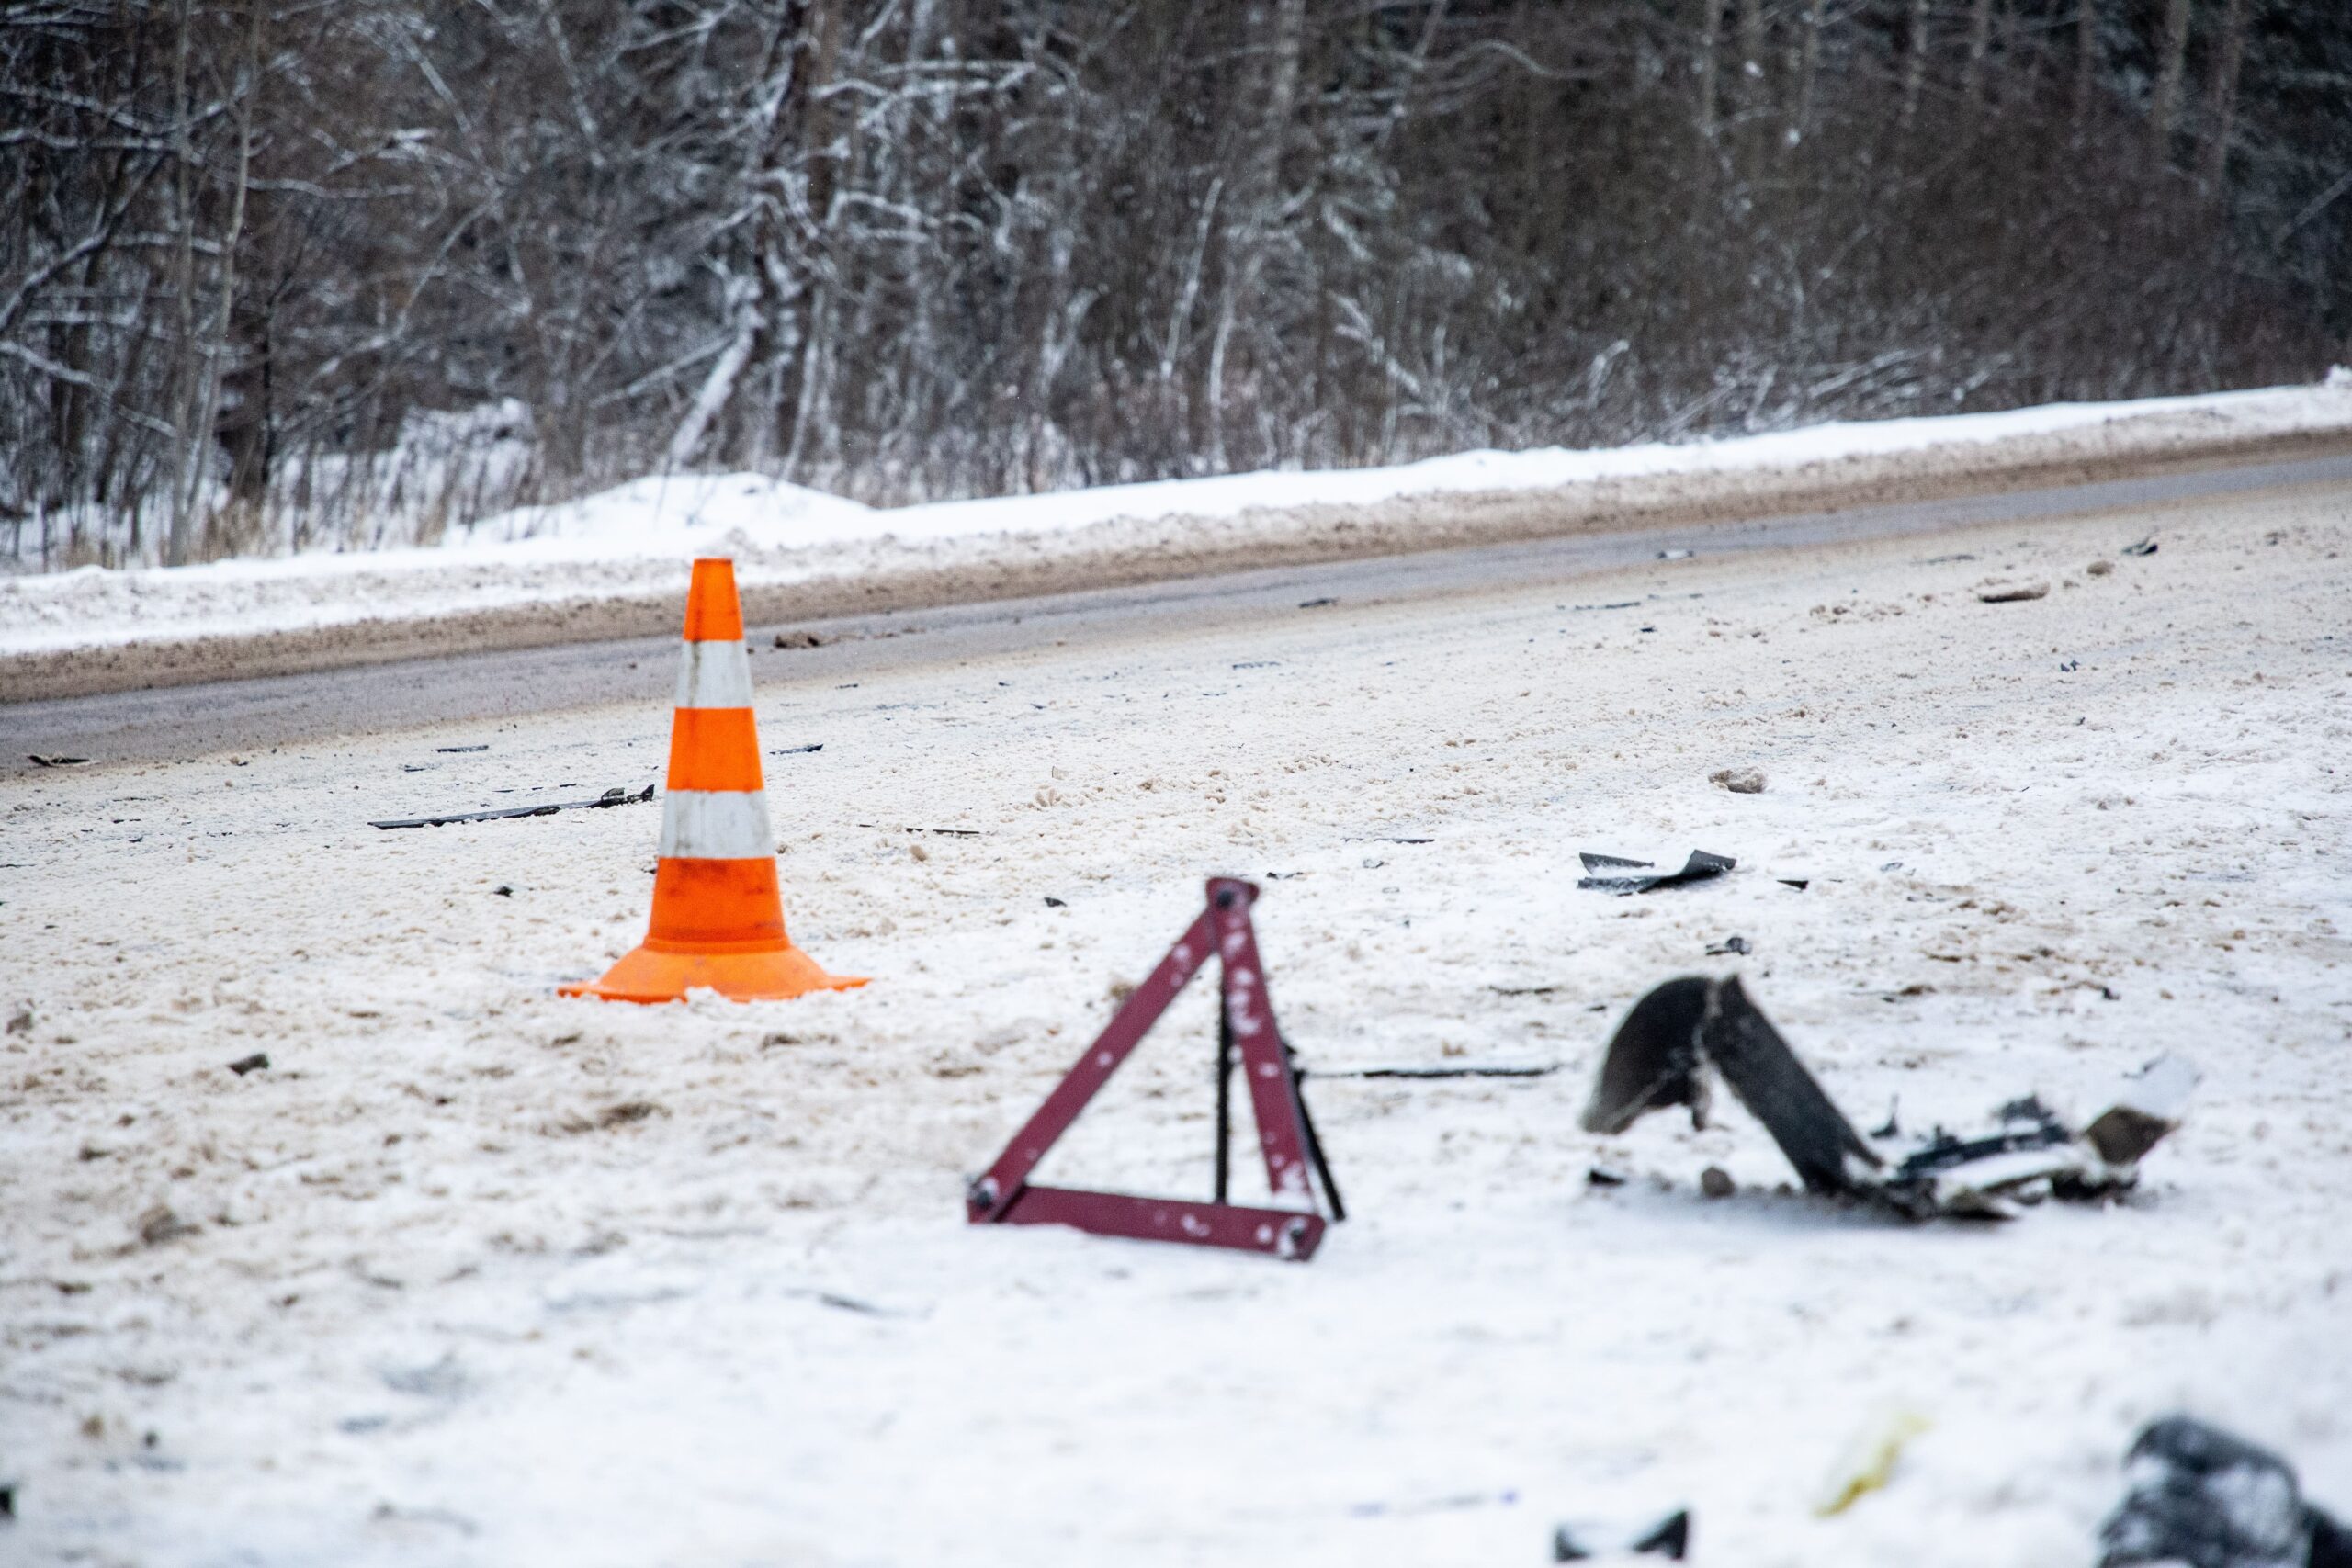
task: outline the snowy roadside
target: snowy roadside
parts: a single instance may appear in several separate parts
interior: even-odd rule
[[[2352,446],[2352,381],[2339,374],[2322,386],[1942,418],[1837,424],[1751,438],[1600,451],[1478,452],[1391,468],[1238,476],[879,511],[750,474],[643,479],[577,503],[502,514],[435,548],[236,561],[177,570],[74,571],[0,581],[0,695],[56,696],[413,656],[659,633],[667,628],[691,554],[733,554],[753,621],[797,619],[1125,584],[1214,571],[1676,522],[1699,522],[2131,475],[2174,464]]]
[[[1557,1517],[1690,1503],[1703,1562],[1775,1568],[2081,1568],[2138,1423],[2183,1405],[2287,1451],[2316,1500],[2352,1510],[2352,502],[2339,491],[1740,558],[1703,557],[1556,588],[1306,610],[1240,627],[760,688],[758,714],[769,770],[795,935],[872,988],[788,1004],[641,1010],[555,999],[642,931],[651,807],[379,835],[367,818],[653,779],[668,716],[655,705],[37,778],[6,814],[5,1010],[28,1021],[0,1041],[0,1181],[36,1201],[0,1206],[0,1478],[20,1483],[12,1547],[32,1562],[214,1564],[1540,1563]],[[962,1224],[960,1192],[1190,915],[1208,871],[1253,875],[1273,1007],[1310,1064],[1565,1061],[1561,1076],[1517,1083],[1309,1082],[1351,1213],[1311,1266]],[[1787,1167],[1736,1107],[1703,1133],[1667,1116],[1598,1140],[1574,1123],[1605,1030],[1656,979],[1732,967],[1856,1114],[1965,1120],[2027,1089],[2079,1112],[2119,1074],[2172,1050],[2207,1073],[2188,1122],[2113,1209],[2043,1208],[2002,1229],[1898,1228],[1780,1193]],[[1191,995],[1056,1153],[1049,1179],[1191,1194],[1207,1190],[1209,1019]],[[1832,1520],[1809,1512],[1833,1456],[1883,1407],[1928,1418],[1884,1488]],[[1733,852],[1731,877],[1635,899],[1574,891],[1576,850]],[[1726,763],[1763,769],[1763,794],[1729,795],[1706,777]],[[1982,604],[1984,579],[2046,581],[2043,598]],[[1708,1202],[1695,1179],[1713,1164],[1740,1190]],[[2156,555],[2113,553],[2153,525]]]

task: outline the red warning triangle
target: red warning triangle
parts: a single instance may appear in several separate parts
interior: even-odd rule
[[[967,1219],[974,1224],[1057,1224],[1100,1235],[1255,1251],[1302,1262],[1315,1254],[1328,1224],[1345,1215],[1299,1090],[1299,1076],[1273,1018],[1249,911],[1259,890],[1245,880],[1215,877],[1207,882],[1207,906],[989,1168],[967,1190]],[[1216,1081],[1218,1103],[1216,1197],[1210,1203],[1030,1185],[1026,1179],[1142,1040],[1189,981],[1214,956],[1220,964],[1222,987]],[[1229,1085],[1236,1056],[1250,1093],[1271,1191],[1290,1208],[1254,1208],[1226,1202]],[[1331,1213],[1328,1223],[1317,1203],[1317,1183]]]

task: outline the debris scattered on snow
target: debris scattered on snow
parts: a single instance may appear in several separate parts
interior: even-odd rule
[[[1662,549],[1657,552],[1657,558],[1662,561],[1676,561],[1691,558],[1695,552],[1688,548]]]
[[[258,1052],[229,1064],[229,1071],[241,1077],[254,1071],[267,1069],[271,1064],[266,1054]]]
[[[2148,537],[2122,547],[2120,554],[2134,557],[2147,557],[2157,553],[2159,547],[2153,537]]]
[[[1578,1520],[1560,1525],[1555,1531],[1552,1560],[1556,1563],[1587,1561],[1605,1555],[1653,1555],[1678,1562],[1686,1559],[1690,1534],[1690,1518],[1688,1509],[1679,1509],[1664,1518],[1631,1529]]]
[[[779,649],[813,649],[824,646],[828,639],[806,629],[775,633],[772,641],[773,648]]]
[[[1766,786],[1765,775],[1755,767],[1723,768],[1710,774],[1710,781],[1732,793],[1744,794],[1761,794]]]
[[[1975,592],[1979,601],[1987,604],[2003,604],[2032,601],[2046,597],[2051,586],[2045,579],[2018,581],[1995,581],[1980,585]]]
[[[1543,1064],[1436,1065],[1425,1066],[1385,1066],[1340,1069],[1298,1068],[1298,1077],[1381,1079],[1535,1078],[1559,1072],[1564,1063]]]
[[[809,743],[771,750],[769,754],[777,756],[821,752],[823,749],[823,743]]]
[[[1718,944],[1709,946],[1705,950],[1706,954],[1712,956],[1737,954],[1742,955],[1750,953],[1753,950],[1747,939],[1740,935],[1733,935]]]
[[[2082,1134],[2110,1165],[2128,1165],[2137,1161],[2162,1138],[2178,1127],[2185,1106],[2199,1079],[2195,1070],[2178,1057],[2165,1057],[2151,1064],[2126,1082],[2115,1103],[2093,1120]]]
[[[2111,574],[2114,570],[2114,563],[2105,558],[2097,558],[2088,563],[2085,569],[2086,574],[2094,577],[2104,577]]]
[[[2138,1159],[2175,1126],[2197,1075],[2187,1064],[2167,1058],[2151,1065],[2123,1085],[2115,1103],[2090,1124],[2100,1133],[2075,1132],[2030,1095],[1999,1108],[1992,1130],[1965,1139],[1938,1126],[1903,1149],[1881,1151],[1858,1133],[1748,997],[1736,977],[1682,976],[1657,987],[1634,1005],[1611,1039],[1581,1123],[1588,1132],[1615,1135],[1650,1111],[1683,1104],[1703,1127],[1712,1098],[1712,1068],[1765,1127],[1812,1192],[1867,1201],[1906,1219],[2013,1217],[2018,1206],[2050,1197],[2079,1201],[2099,1198],[2132,1186]]]
[[[1325,596],[1300,602],[1297,607],[1301,609],[1307,609],[1334,606],[1340,602],[1335,597]]]
[[[141,1243],[149,1247],[159,1246],[173,1240],[197,1234],[200,1226],[182,1221],[168,1205],[157,1204],[142,1213],[136,1223],[137,1233]]]
[[[862,829],[888,831],[899,831],[910,834],[927,834],[939,836],[969,837],[982,836],[983,830],[967,829],[911,826],[896,827],[870,822],[860,822],[854,825]]]
[[[1045,905],[1049,908],[1068,908],[1066,900],[1053,896],[1045,896],[1044,900]]]
[[[625,804],[649,803],[655,798],[655,786],[650,784],[641,792],[633,795],[618,785],[608,789],[596,799],[563,802],[414,818],[375,820],[369,825],[379,829],[410,829],[482,821],[549,816],[567,810],[606,808]]]
[[[90,764],[91,759],[85,757],[50,754],[28,753],[28,760],[42,768],[72,767]]]
[[[1655,863],[1591,852],[1581,852],[1579,857],[1588,874],[1578,880],[1577,888],[1626,896],[1657,888],[1711,879],[1736,867],[1736,859],[1694,849],[1679,870],[1669,873],[1656,873]]]
[[[1349,1505],[1347,1511],[1350,1516],[1365,1518],[1418,1515],[1489,1506],[1509,1506],[1516,1504],[1520,1497],[1515,1490],[1507,1490],[1492,1493],[1467,1493],[1399,1502],[1375,1500]]]
[[[458,754],[481,752],[487,751],[490,748],[486,742],[478,744],[438,747],[435,749],[437,753]]]
[[[1861,1496],[1886,1485],[1906,1443],[1928,1429],[1929,1421],[1913,1410],[1891,1406],[1873,1415],[1854,1436],[1834,1463],[1813,1509],[1817,1517],[1831,1517],[1844,1511]]]
[[[2128,1495],[2099,1529],[2100,1568],[2132,1568],[2139,1564],[2184,1563],[2192,1568],[2352,1568],[2352,1531],[2301,1498],[2294,1472],[2276,1454],[2186,1416],[2158,1419],[2142,1431],[2126,1456]]]
[[[1587,1180],[1588,1186],[1602,1188],[1615,1188],[1626,1185],[1630,1178],[1623,1173],[1605,1167],[1594,1166],[1588,1168]]]

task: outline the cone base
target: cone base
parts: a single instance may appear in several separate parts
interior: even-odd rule
[[[819,990],[854,988],[867,984],[866,977],[831,976],[800,949],[787,943],[775,948],[753,952],[680,953],[640,946],[623,957],[600,980],[559,987],[559,996],[581,996],[651,1004],[683,999],[690,988],[708,988],[734,1000],[788,999]]]

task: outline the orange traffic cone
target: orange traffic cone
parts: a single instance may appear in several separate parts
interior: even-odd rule
[[[559,994],[651,1003],[679,999],[691,988],[707,987],[739,1000],[791,998],[813,990],[863,986],[865,978],[830,976],[788,940],[783,917],[775,856],[752,711],[748,658],[731,560],[695,560],[684,620],[683,665],[677,693],[652,910],[646,940],[595,983],[561,987]]]

